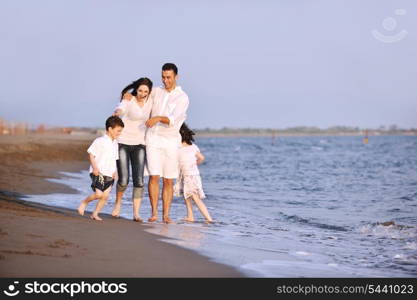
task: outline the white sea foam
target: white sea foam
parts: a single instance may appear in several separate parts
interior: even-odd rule
[[[415,242],[407,242],[405,246],[404,245],[404,249],[417,250],[417,243]]]
[[[417,237],[417,232],[416,228],[412,227],[393,225],[386,226],[382,225],[366,225],[359,228],[359,232],[366,235],[378,237],[383,238],[400,239]]]
[[[403,254],[397,254],[392,258],[396,259],[401,260],[405,260],[408,258]]]
[[[298,251],[294,253],[297,255],[304,256],[308,256],[312,254],[304,251]]]
[[[304,261],[282,260],[265,260],[255,263],[249,263],[239,266],[243,269],[260,273],[261,274],[266,277],[304,277],[307,273],[309,277],[342,277],[361,276],[384,276],[383,274],[375,271],[355,269],[346,267],[342,267],[334,263],[325,263]]]

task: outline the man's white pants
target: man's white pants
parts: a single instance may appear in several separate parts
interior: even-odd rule
[[[168,179],[174,179],[178,177],[179,173],[179,168],[178,157],[179,147],[163,147],[146,146],[147,165],[148,167],[149,175],[154,176],[159,176]]]

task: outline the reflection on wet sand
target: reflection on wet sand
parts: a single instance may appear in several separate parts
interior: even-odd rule
[[[198,224],[184,224],[178,223],[169,225],[165,224],[151,224],[147,230],[145,231],[155,234],[163,236],[167,238],[163,240],[176,245],[188,248],[196,249],[200,249],[206,237],[205,233],[201,231]]]

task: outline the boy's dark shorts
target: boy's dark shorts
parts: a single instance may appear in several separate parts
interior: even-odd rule
[[[97,176],[92,173],[90,173],[91,181],[92,179],[91,187],[94,192],[98,189],[104,192],[107,188],[111,187],[114,183],[114,179],[111,177],[100,174]]]

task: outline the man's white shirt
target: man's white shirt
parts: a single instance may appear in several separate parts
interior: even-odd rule
[[[189,104],[189,100],[187,94],[182,90],[180,86],[178,86],[170,92],[161,87],[154,88],[151,95],[153,102],[151,113],[151,117],[160,116],[165,116],[170,120],[169,125],[159,122],[151,128],[149,128],[146,134],[146,145],[159,148],[174,147],[179,148],[181,145],[181,136],[179,132],[181,126],[186,119],[187,115],[186,114]]]

